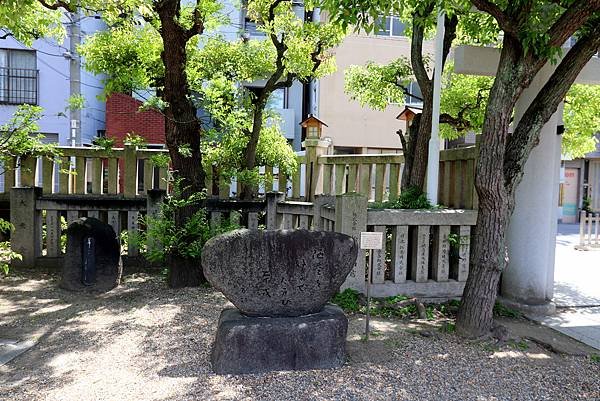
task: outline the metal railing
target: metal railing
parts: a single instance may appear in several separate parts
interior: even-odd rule
[[[38,104],[38,87],[39,71],[35,69],[12,68],[0,67],[0,104]]]

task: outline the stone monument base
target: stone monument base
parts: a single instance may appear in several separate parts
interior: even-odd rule
[[[216,337],[211,356],[213,369],[218,374],[239,374],[289,370],[304,370],[342,367],[345,360],[345,347],[348,321],[340,307],[327,304],[321,312],[297,317],[248,317],[233,308],[223,310],[220,317]]]

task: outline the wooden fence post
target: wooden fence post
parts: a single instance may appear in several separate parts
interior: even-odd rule
[[[124,191],[125,197],[135,197],[137,194],[137,156],[136,147],[132,145],[125,145],[124,156]]]
[[[367,230],[367,199],[365,195],[354,193],[349,193],[336,196],[336,208],[335,213],[336,219],[335,226],[336,231],[346,234],[352,237],[359,243],[360,239],[360,233]],[[365,254],[363,250],[359,250],[356,262],[353,268],[345,282],[342,286],[342,289],[349,288],[355,289],[364,293],[366,289],[365,284]]]
[[[153,220],[159,218],[160,214],[160,210],[166,196],[166,190],[162,189],[151,189],[147,188],[147,199],[146,197],[147,206],[146,210],[147,216],[146,225],[147,223],[147,231],[149,234]],[[163,246],[159,239],[153,238],[150,234],[147,237],[147,251],[160,250]],[[144,166],[147,167],[148,163]]]
[[[272,229],[277,229],[279,228],[277,212],[277,203],[282,201],[285,199],[285,195],[280,192],[270,192],[266,194],[267,209],[266,207],[267,213],[267,229],[271,230]]]
[[[4,192],[9,193],[12,188],[16,185],[15,180],[16,172],[15,174],[16,166],[16,158],[9,158],[7,161],[7,165],[4,166],[5,181],[4,184]]]
[[[587,212],[583,209],[580,213],[580,246],[585,246],[585,229],[587,222]]]
[[[11,235],[11,249],[16,252],[22,255],[22,260],[15,260],[11,263],[15,266],[26,267],[34,267],[35,263],[36,257],[41,255],[41,215],[40,211],[36,210],[36,201],[42,193],[42,188],[34,187],[28,187],[26,188],[12,188],[10,192],[10,220],[15,228]]]
[[[323,226],[323,221],[321,217],[321,209],[324,205],[329,204],[335,204],[336,200],[336,197],[331,195],[316,195],[313,204],[313,230],[317,231],[321,231],[325,229]]]
[[[322,156],[326,154],[330,142],[315,138],[307,138],[303,143],[306,150],[305,154],[306,166],[305,185],[306,197],[306,201],[313,201],[316,194],[323,194],[323,173],[319,159]]]
[[[21,171],[21,180],[20,187],[31,187],[35,186],[35,179],[37,167],[37,158],[30,156],[28,157],[21,157],[20,163]]]

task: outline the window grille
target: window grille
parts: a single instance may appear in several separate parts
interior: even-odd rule
[[[39,74],[36,68],[36,55],[35,51],[6,49],[0,49],[0,103],[7,104],[37,104],[38,100]]]

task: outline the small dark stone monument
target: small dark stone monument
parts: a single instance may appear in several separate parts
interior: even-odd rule
[[[340,308],[327,302],[337,292],[356,261],[358,246],[353,238],[342,233],[300,230],[238,230],[213,238],[205,244],[202,254],[202,264],[205,276],[211,284],[222,292],[236,307],[223,310],[220,317],[211,357],[213,369],[217,374],[233,374],[256,373],[278,370],[304,370],[341,367],[345,360],[345,348],[348,320]]]
[[[80,218],[69,225],[66,232],[67,238],[66,254],[64,259],[60,287],[71,291],[106,292],[118,286],[122,272],[122,265],[120,253],[120,243],[113,228],[109,225],[95,218]]]

